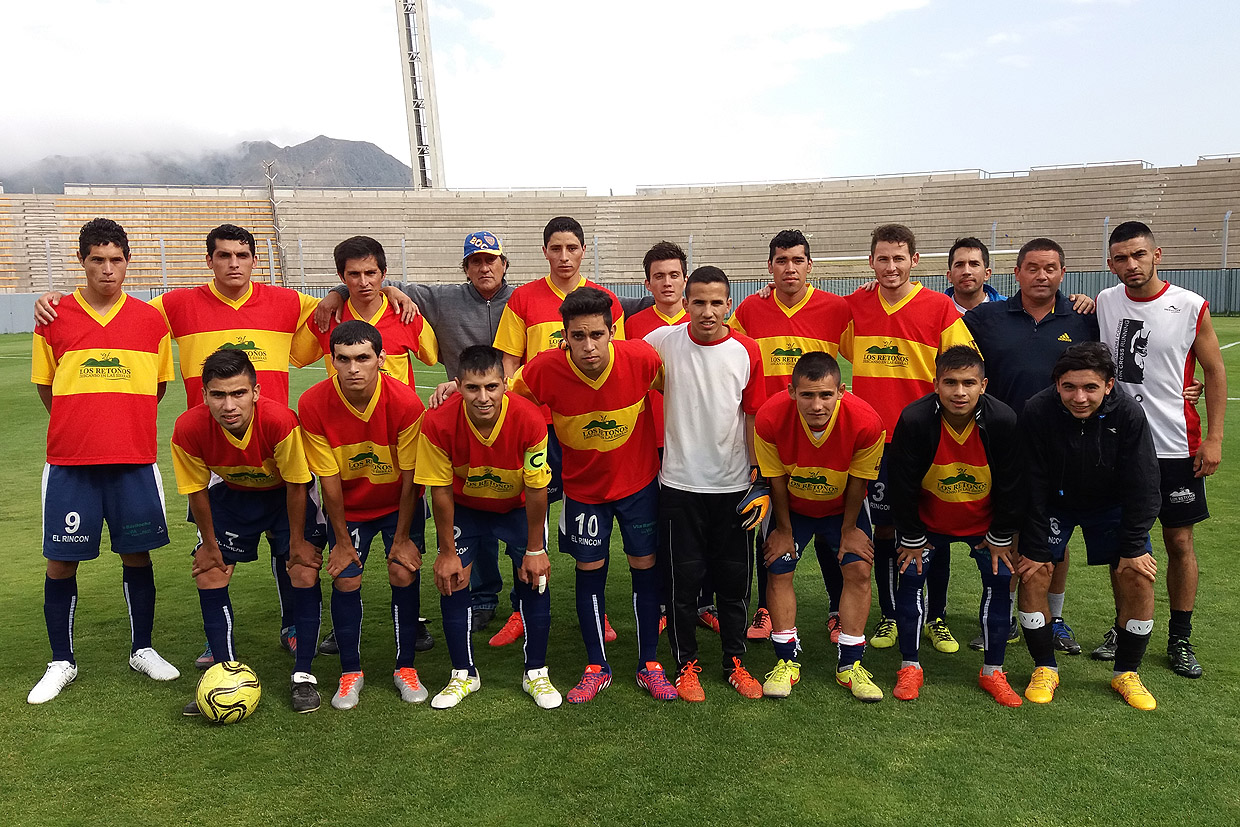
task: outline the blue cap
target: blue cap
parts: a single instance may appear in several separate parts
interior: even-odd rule
[[[487,231],[476,231],[467,236],[464,243],[463,258],[467,258],[474,253],[483,252],[499,256],[504,254],[501,240],[495,235]]]

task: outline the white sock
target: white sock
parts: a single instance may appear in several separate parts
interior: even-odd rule
[[[1000,666],[993,666],[984,664],[982,668],[982,674],[988,676],[993,674],[996,672],[1002,672],[1004,667]]]
[[[920,664],[919,661],[909,661],[905,660],[901,662],[901,669],[909,666],[920,668]]]
[[[1065,597],[1065,593],[1048,593],[1047,596],[1051,618],[1063,618],[1063,608]]]

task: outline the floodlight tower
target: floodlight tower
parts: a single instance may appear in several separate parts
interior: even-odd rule
[[[413,174],[412,184],[415,189],[444,187],[443,167],[428,19],[424,0],[395,0],[402,62],[404,69],[403,76]]]

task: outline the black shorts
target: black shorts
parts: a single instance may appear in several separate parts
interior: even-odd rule
[[[1194,476],[1194,458],[1159,459],[1161,479],[1161,509],[1158,517],[1163,527],[1181,527],[1195,524],[1209,518],[1205,488],[1205,477],[1198,478]]]

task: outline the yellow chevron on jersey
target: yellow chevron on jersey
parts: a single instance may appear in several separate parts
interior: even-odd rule
[[[181,335],[177,340],[183,377],[200,377],[205,359],[218,350],[240,350],[246,354],[257,371],[267,370],[287,372],[289,355],[292,345],[293,331],[285,332],[251,329],[240,335],[233,331],[212,331]]]
[[[646,396],[635,403],[622,409],[592,412],[573,416],[566,416],[553,412],[553,419],[556,435],[562,444],[575,449],[607,452],[624,445],[639,416],[646,408]]]
[[[855,336],[853,340],[854,372],[868,376],[933,381],[935,374],[934,361],[940,349],[935,345],[889,336]]]
[[[54,395],[59,396],[96,393],[136,394],[153,396],[156,392],[164,360],[159,353],[122,349],[89,348],[64,352],[59,358],[51,384]]]

